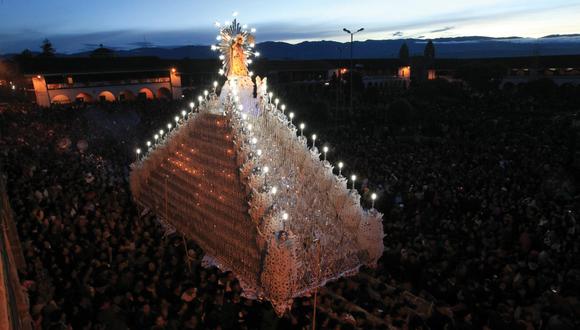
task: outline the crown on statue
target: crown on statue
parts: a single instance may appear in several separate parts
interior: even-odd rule
[[[248,66],[252,63],[251,57],[255,56],[259,56],[259,52],[255,51],[255,39],[253,34],[257,30],[254,28],[249,28],[246,24],[242,25],[236,20],[237,12],[235,12],[233,22],[226,21],[223,25],[219,22],[214,23],[219,29],[219,33],[216,39],[219,43],[211,45],[211,49],[220,53],[219,57],[222,62],[222,67],[219,71],[219,75],[224,75],[229,78],[234,77],[252,76],[253,72],[248,70]]]

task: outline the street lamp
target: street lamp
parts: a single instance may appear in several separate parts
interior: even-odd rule
[[[353,110],[353,38],[355,34],[360,32],[364,30],[364,28],[361,28],[354,32],[351,32],[349,29],[343,28],[343,31],[350,35],[350,111],[352,114]]]

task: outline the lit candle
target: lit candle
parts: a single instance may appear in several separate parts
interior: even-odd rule
[[[139,160],[139,156],[141,153],[141,149],[137,148],[136,150],[137,158],[137,162]]]
[[[323,149],[324,157],[324,161],[328,160],[327,159],[327,153],[329,149],[327,146],[324,146]]]
[[[277,97],[274,102],[275,104],[275,108],[277,109],[279,103],[279,99]]]
[[[302,122],[299,126],[301,132],[301,136],[303,136],[303,131],[305,127],[305,124],[303,123]]]
[[[169,123],[167,124],[168,132],[170,132],[171,131],[172,125],[173,124]]]
[[[271,191],[271,194],[275,195],[277,192],[277,187],[273,186],[275,187],[272,187],[270,193]]]
[[[209,96],[209,91],[208,90],[204,90],[203,94],[204,94],[205,99],[207,100],[208,94]]]
[[[286,106],[287,105],[283,104],[281,106],[282,113],[284,113],[286,108]]]
[[[290,112],[289,115],[290,121],[290,125],[292,125],[292,121],[294,117],[294,113],[292,112]]]
[[[268,93],[269,99],[269,103],[270,105],[272,100],[273,94],[272,92],[271,92]]]
[[[377,197],[376,193],[372,193],[371,196],[372,203],[371,208],[371,209],[375,209],[374,208],[375,201]]]
[[[313,145],[312,147],[313,149],[316,148],[315,144],[316,138],[317,140],[317,135],[315,134],[312,135]]]
[[[151,146],[151,141],[147,141],[146,144],[148,148],[148,150]]]
[[[188,113],[184,110],[182,110],[181,113],[182,116],[185,120],[185,118],[187,114]]]
[[[283,212],[282,216],[283,222],[283,230],[285,230],[286,225],[286,221],[287,221],[289,217],[288,213],[284,212]]]
[[[338,164],[339,172],[339,176],[341,176],[341,171],[344,165],[343,162],[339,162]]]
[[[190,102],[189,105],[189,106],[191,110],[192,112],[193,110],[195,105],[194,102]]]
[[[174,119],[175,123],[176,121],[176,127],[178,124],[180,119],[179,116],[175,116]]]
[[[213,91],[215,95],[217,87],[218,85],[218,83],[219,82],[215,81],[213,83]]]
[[[354,175],[351,175],[352,184],[352,188],[354,191],[355,187],[356,175],[352,174]]]

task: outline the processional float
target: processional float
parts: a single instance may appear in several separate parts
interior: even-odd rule
[[[176,123],[155,135],[155,141],[147,143],[147,149],[132,166],[130,181],[134,200],[143,207],[152,210],[161,221],[197,243],[205,251],[204,263],[234,272],[247,298],[264,298],[270,301],[279,315],[291,306],[293,298],[309,294],[329,281],[356,273],[362,265],[375,266],[383,251],[383,236],[382,215],[374,209],[364,210],[360,204],[360,196],[355,189],[348,189],[346,177],[333,174],[333,166],[325,159],[321,161],[317,147],[308,148],[307,140],[286,115],[284,106],[267,91],[267,78],[252,80],[253,74],[247,67],[259,53],[254,50],[253,30],[234,21],[220,27],[217,45],[212,45],[212,50],[219,51],[223,66],[218,72],[227,78],[218,96],[215,82],[213,91],[199,97],[196,106],[176,117]]]

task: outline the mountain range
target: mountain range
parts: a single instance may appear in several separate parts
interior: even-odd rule
[[[580,34],[570,34],[566,35],[551,35],[540,38],[528,38],[516,37],[498,38],[474,36],[433,39],[437,58],[473,58],[512,57],[546,55],[580,55]],[[256,49],[260,51],[262,57],[275,60],[350,59],[350,44],[333,41],[307,41],[295,44],[269,41],[257,44]],[[423,39],[393,39],[389,40],[377,40],[355,41],[353,45],[353,58],[396,58],[403,42],[407,43],[411,56],[422,54],[427,40]],[[166,59],[202,59],[215,58],[216,54],[206,45],[190,45],[186,46],[162,47],[148,47],[125,50],[115,50],[116,55],[121,57],[134,56],[155,56]],[[89,56],[90,51],[72,54],[59,54],[59,56]]]

